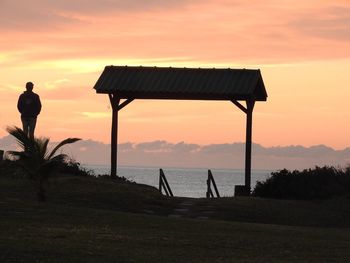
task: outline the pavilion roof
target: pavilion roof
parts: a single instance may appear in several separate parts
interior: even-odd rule
[[[197,68],[152,67],[134,66],[106,66],[94,87],[97,93],[113,94],[122,99],[164,99],[187,100],[245,100],[252,99],[258,101],[266,101],[267,95],[260,70],[247,69]]]

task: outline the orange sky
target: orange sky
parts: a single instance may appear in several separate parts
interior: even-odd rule
[[[350,146],[350,110],[348,104],[350,97],[350,4],[348,0],[291,1],[191,0],[107,1],[59,0],[53,1],[33,0],[29,1],[1,0],[0,5],[0,137],[7,135],[4,128],[8,125],[21,125],[16,107],[17,99],[27,81],[33,81],[43,103],[43,109],[38,121],[37,134],[48,136],[54,141],[71,136],[109,142],[111,110],[107,96],[95,94],[92,88],[102,71],[105,65],[141,65],[207,67],[261,68],[269,97],[266,103],[260,102],[255,105],[253,125],[253,141],[266,146],[289,145],[301,144],[305,146],[325,144],[338,149]],[[231,103],[225,102],[135,101],[122,110],[120,118],[119,142],[138,142],[162,139],[172,142],[183,141],[202,144],[244,141],[245,129],[244,114]]]

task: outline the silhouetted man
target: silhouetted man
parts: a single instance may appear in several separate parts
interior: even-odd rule
[[[17,108],[21,114],[21,119],[23,127],[23,131],[29,136],[27,137],[33,138],[34,136],[34,132],[36,124],[37,118],[41,110],[41,103],[39,95],[33,92],[34,83],[30,82],[26,82],[26,91],[23,92],[20,96],[18,100]]]

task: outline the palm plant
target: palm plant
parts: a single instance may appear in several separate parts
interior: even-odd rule
[[[64,163],[67,157],[66,154],[56,154],[59,149],[63,146],[81,140],[78,138],[68,138],[62,141],[49,152],[48,147],[50,139],[43,137],[39,138],[33,137],[28,137],[26,133],[21,129],[15,126],[12,127],[7,127],[6,129],[9,134],[16,138],[18,145],[22,151],[10,151],[9,154],[15,157],[27,176],[35,182],[37,186],[37,193],[38,201],[42,202],[46,200],[46,193],[44,185],[52,173],[56,170],[58,166]]]

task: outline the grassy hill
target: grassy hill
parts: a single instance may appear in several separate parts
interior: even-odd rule
[[[48,183],[48,202],[38,204],[31,182],[20,178],[14,178],[1,175],[0,183],[0,262],[347,262],[350,257],[350,200],[344,198],[325,201],[289,201],[254,198],[192,199],[184,198],[168,198],[161,196],[155,188],[119,180],[113,181],[107,178],[98,178],[79,176],[59,176]],[[188,201],[192,203],[184,217],[169,216],[183,203]],[[195,219],[202,218],[203,213],[210,219]]]

